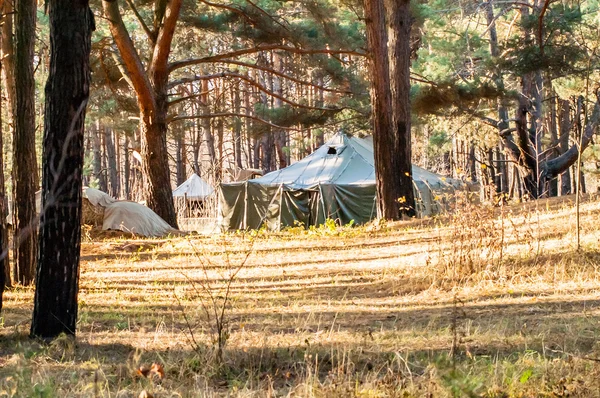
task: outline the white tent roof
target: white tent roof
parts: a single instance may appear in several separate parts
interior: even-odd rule
[[[311,189],[320,184],[356,185],[370,185],[375,184],[375,175],[373,145],[372,140],[350,137],[343,134],[338,134],[310,155],[284,169],[271,172],[260,178],[252,180],[253,183],[272,185],[278,185],[283,184],[293,189]],[[444,177],[428,171],[420,167],[412,165],[413,178],[416,183],[423,183],[434,189],[451,186],[457,187],[463,184],[458,180]]]
[[[213,194],[214,189],[200,177],[194,173],[191,177],[173,191],[173,197],[186,197],[189,199],[202,200],[209,196]]]
[[[369,145],[363,140],[338,134],[314,152],[301,160],[283,169],[271,172],[262,177],[252,180],[253,183],[272,185],[284,184],[294,189],[310,189],[315,187],[319,184],[349,184],[353,185],[370,184],[375,183],[375,174],[373,164],[373,154],[369,149]]]

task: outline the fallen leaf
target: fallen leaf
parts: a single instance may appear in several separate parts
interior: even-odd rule
[[[162,365],[158,363],[153,363],[151,368],[149,372],[157,375],[159,379],[163,379],[165,376],[165,374],[164,369]]]

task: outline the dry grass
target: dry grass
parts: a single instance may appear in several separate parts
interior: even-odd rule
[[[476,207],[458,200],[459,212],[445,218],[375,225],[363,228],[322,229],[271,234],[262,233],[150,240],[104,235],[83,243],[78,340],[61,338],[47,347],[27,338],[32,305],[32,289],[16,288],[7,292],[0,335],[0,396],[137,397],[144,390],[156,397],[253,396],[341,397],[428,396],[600,396],[600,348],[597,344],[600,318],[599,277],[600,203],[589,198],[582,206],[582,251],[576,251],[575,216],[569,198],[503,208]],[[227,281],[243,262],[230,287],[231,301],[226,304],[224,362],[215,361],[214,317],[208,318],[205,308],[222,305]],[[163,364],[166,377],[149,379],[135,374],[140,365]]]

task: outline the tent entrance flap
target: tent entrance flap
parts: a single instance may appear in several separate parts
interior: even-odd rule
[[[311,198],[311,193],[313,192],[302,190],[283,190],[280,211],[280,226],[291,226],[302,225],[306,227],[310,226],[311,206],[310,208]]]
[[[345,225],[351,222],[358,224],[363,224],[370,221],[374,218],[375,200],[376,192],[375,185],[346,185],[320,184],[321,198],[324,205],[324,218],[336,220],[341,225]]]

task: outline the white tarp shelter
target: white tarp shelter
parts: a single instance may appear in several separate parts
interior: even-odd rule
[[[373,147],[372,141],[339,134],[310,155],[286,168],[269,173],[260,178],[238,183],[220,184],[219,213],[221,227],[225,229],[258,229],[265,223],[269,229],[275,230],[300,223],[306,226],[323,224],[327,218],[333,219],[345,224],[352,220],[358,224],[368,222],[376,217],[376,188]],[[443,177],[413,165],[413,174],[415,194],[417,201],[417,211],[421,217],[437,213],[442,209],[435,197],[445,190],[453,190],[463,185],[461,181]]]
[[[104,217],[102,227],[103,230],[119,230],[149,237],[157,237],[164,236],[170,233],[179,233],[179,231],[173,228],[154,212],[149,208],[136,202],[116,200],[106,193],[92,188],[84,187],[83,193],[84,197],[88,199],[93,206],[99,206],[104,208]]]
[[[96,189],[88,187],[83,187],[83,197],[89,200],[90,204],[96,208],[101,207],[104,211],[102,227],[103,230],[119,230],[149,237],[157,237],[164,236],[170,233],[176,234],[181,232],[172,227],[153,211],[149,208],[136,202],[116,200],[106,193]],[[36,191],[36,210],[38,214],[41,212],[41,190]],[[7,222],[12,223],[12,211],[7,217]]]

